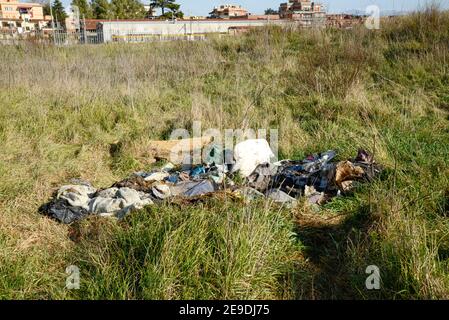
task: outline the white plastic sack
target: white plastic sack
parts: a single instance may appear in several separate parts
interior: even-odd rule
[[[241,175],[244,177],[248,177],[256,168],[259,164],[270,163],[275,156],[269,146],[268,142],[264,139],[250,139],[237,144],[234,149],[234,158],[236,162],[233,171],[239,170]]]

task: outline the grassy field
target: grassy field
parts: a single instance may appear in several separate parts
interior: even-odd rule
[[[380,30],[282,30],[275,28],[262,29],[243,36],[215,39],[205,42],[176,42],[139,45],[108,45],[65,47],[42,47],[37,45],[3,46],[0,50],[0,296],[4,299],[20,298],[87,299],[217,299],[221,298],[258,299],[398,299],[449,298],[449,13],[434,10],[383,23]],[[386,169],[378,180],[357,190],[353,196],[336,199],[317,212],[302,203],[292,210],[260,202],[246,205],[227,198],[191,205],[154,206],[132,214],[120,222],[103,218],[91,218],[70,226],[62,225],[39,214],[38,207],[48,200],[55,188],[76,177],[88,180],[98,187],[106,187],[135,171],[150,168],[138,155],[146,141],[167,137],[173,128],[190,128],[195,120],[202,121],[203,128],[278,128],[281,157],[300,158],[309,153],[336,149],[340,159],[352,158],[360,146],[372,151]],[[70,265],[79,266],[81,274],[81,290],[65,290],[65,268]],[[365,287],[367,265],[379,266],[382,279],[381,290],[368,291]],[[122,142],[122,148],[111,156],[111,143]]]

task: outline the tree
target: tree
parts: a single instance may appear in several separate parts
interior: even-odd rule
[[[162,17],[170,19],[174,18],[178,18],[182,19],[184,15],[182,11],[178,10],[180,9],[180,5],[175,3],[170,3],[168,4],[167,4],[166,8],[170,10],[170,12],[164,12],[166,13],[161,16]]]
[[[279,12],[271,8],[265,10],[265,15],[275,15],[279,14]]]
[[[155,8],[153,8],[150,4],[149,9],[146,13],[146,17],[149,18],[153,18],[155,14],[155,10],[156,12]]]
[[[180,11],[180,4],[174,3],[177,1],[175,0],[153,0],[150,4],[151,8],[155,9],[156,8],[161,8],[162,12],[161,16],[159,17],[166,18],[183,18],[184,15],[182,11]],[[170,10],[170,12],[166,12],[166,9]]]
[[[93,14],[91,6],[88,2],[87,0],[72,0],[71,6],[77,6],[79,9],[80,18],[92,18],[93,16]]]
[[[94,19],[112,19],[113,15],[111,5],[108,1],[109,0],[92,0],[91,5]]]
[[[43,3],[43,14],[45,15],[49,15],[51,14],[50,5],[49,3],[45,3],[44,5]]]
[[[113,14],[115,18],[122,19],[135,19],[144,18],[146,14],[143,4],[136,0],[112,0],[111,4],[113,9]]]
[[[162,16],[165,16],[165,10],[170,4],[174,4],[175,0],[153,0],[150,4],[151,7],[154,8],[161,8],[162,12]]]
[[[54,0],[53,2],[52,9],[54,20],[60,23],[65,23],[65,19],[67,18],[67,14],[63,5],[60,0]]]

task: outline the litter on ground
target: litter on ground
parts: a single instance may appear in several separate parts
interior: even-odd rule
[[[284,160],[273,162],[274,156],[266,140],[258,140],[252,139],[237,144],[233,152],[224,149],[218,145],[210,145],[203,164],[195,165],[183,164],[176,166],[170,163],[159,169],[148,172],[137,172],[105,189],[97,189],[88,182],[74,179],[71,184],[60,187],[49,202],[41,206],[40,212],[66,224],[94,215],[121,218],[133,211],[170,200],[185,200],[217,194],[231,195],[249,201],[260,198],[269,200],[292,208],[304,196],[311,205],[323,205],[334,197],[347,194],[360,182],[369,182],[381,172],[381,168],[374,160],[371,154],[361,148],[355,158],[347,161],[334,161],[337,154],[333,150],[311,155],[302,160]],[[163,153],[167,155],[169,147],[173,146],[173,140],[165,143],[155,143],[158,147],[167,146]],[[200,140],[201,147],[205,147],[204,140]]]

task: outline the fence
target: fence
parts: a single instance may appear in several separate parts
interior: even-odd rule
[[[25,42],[30,42],[48,44],[53,44],[59,46],[64,46],[86,44],[97,44],[111,42],[136,43],[162,41],[195,41],[207,39],[209,35],[217,35],[220,37],[224,35],[236,35],[247,31],[252,28],[257,28],[264,27],[268,25],[277,25],[286,29],[302,27],[313,26],[306,21],[257,21],[226,20],[222,21],[182,21],[177,23],[169,22],[110,21],[103,22],[97,31],[87,31],[83,30],[75,32],[63,30],[55,30],[47,29],[38,31],[18,32],[18,30],[10,30],[2,31],[0,28],[0,44],[17,44]]]
[[[195,41],[206,40],[207,36],[212,34],[187,34],[183,35],[155,34],[135,34],[126,34],[125,35],[115,34],[111,36],[111,41],[115,42],[136,43],[168,41],[177,41],[181,40],[188,41]],[[217,35],[221,36],[224,34],[219,34]]]
[[[103,37],[101,32],[84,31],[78,32],[68,32],[64,30],[47,30],[33,31],[21,33],[17,32],[17,30],[0,30],[0,44],[13,45],[26,42],[33,43],[52,44],[60,46],[68,45],[87,44],[96,44],[103,43]]]
[[[14,45],[22,43],[29,43],[52,44],[59,46],[64,46],[86,44],[99,44],[104,43],[103,34],[102,32],[83,31],[79,32],[68,32],[60,30],[54,31],[35,31],[24,33],[19,33],[13,30],[3,31],[0,30],[0,45],[4,44],[9,45]],[[129,33],[131,34],[119,35],[112,35],[112,42],[137,43],[163,41],[170,41],[181,40],[194,41],[205,40],[208,34],[180,35],[158,34],[139,34]]]
[[[101,32],[91,31],[70,32],[62,31],[56,31],[54,35],[53,41],[55,45],[64,45],[87,44],[98,44],[103,43],[103,37]]]

